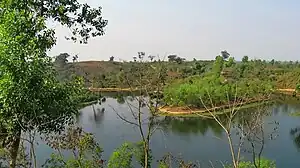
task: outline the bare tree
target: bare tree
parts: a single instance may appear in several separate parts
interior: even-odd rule
[[[233,102],[229,99],[228,91],[227,96],[228,101],[226,106],[216,107],[213,101],[209,92],[207,90],[207,94],[210,101],[210,108],[206,105],[201,96],[200,99],[206,110],[215,121],[221,126],[224,131],[226,135],[232,159],[233,167],[238,168],[240,162],[241,156],[241,152],[244,146],[246,140],[254,140],[252,136],[255,135],[257,138],[257,129],[261,129],[260,133],[263,134],[265,133],[262,131],[263,125],[261,113],[258,113],[253,117],[255,122],[247,121],[245,124],[245,119],[238,125],[235,124],[235,120],[237,113],[239,113],[242,106],[250,102],[247,94],[241,97],[237,97],[238,93],[237,92],[237,85]],[[260,163],[261,154],[263,149],[264,139],[259,139],[262,140],[261,144],[262,146],[260,151],[258,155],[258,160],[256,157],[257,155],[254,156],[254,162]],[[237,145],[233,141],[233,130],[240,136]],[[221,118],[217,111],[221,111],[225,118]],[[237,129],[232,130],[233,126]],[[266,101],[263,98],[262,102]],[[252,141],[253,146],[255,141]],[[260,120],[257,119],[260,118]]]
[[[228,57],[229,59],[230,53],[228,51],[224,50],[222,52],[221,50],[221,55],[225,61]]]
[[[142,61],[145,56],[145,52],[138,52],[138,58]]]
[[[164,77],[161,77],[166,74],[162,72],[163,66],[163,62],[156,66],[143,66],[142,58],[144,54],[139,52],[139,59],[141,60],[137,68],[138,76],[134,82],[138,84],[139,95],[134,98],[137,103],[136,106],[125,99],[131,113],[131,118],[126,117],[117,111],[112,107],[111,108],[115,111],[119,118],[125,122],[130,124],[138,128],[142,143],[143,149],[143,159],[141,165],[145,168],[150,167],[151,161],[151,155],[150,142],[152,134],[158,129],[159,125],[154,124],[157,115],[159,102],[160,102],[160,96],[162,89]],[[130,87],[132,94],[136,88],[128,78],[132,74],[125,74],[125,79]],[[144,69],[149,68],[151,69]]]
[[[265,145],[268,140],[272,140],[276,139],[277,135],[278,127],[279,123],[275,121],[266,123],[264,121],[264,116],[270,115],[271,111],[269,110],[269,106],[257,106],[257,107],[250,111],[242,113],[240,120],[242,120],[242,124],[239,128],[243,130],[245,133],[246,139],[248,144],[249,142],[250,146],[250,150],[249,151],[252,155],[252,160],[255,167],[256,168],[260,168],[261,166],[261,161],[262,155]],[[272,131],[267,133],[264,128],[265,124],[268,124],[273,125],[272,130]],[[245,150],[247,151],[247,147]]]
[[[151,63],[155,57],[154,55],[149,55],[148,58],[150,59]]]

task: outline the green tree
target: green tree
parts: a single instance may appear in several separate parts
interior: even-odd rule
[[[111,56],[109,59],[109,61],[113,62],[114,60],[114,56]]]
[[[123,145],[115,150],[111,156],[108,162],[108,168],[121,168],[119,167],[126,168],[132,168],[133,149],[132,145],[128,143],[124,143]]]
[[[68,62],[67,58],[71,56],[67,53],[62,53],[57,56],[55,58],[54,64],[62,68],[66,66]]]
[[[217,56],[213,65],[213,69],[212,70],[215,75],[220,76],[223,69],[224,64],[224,60],[222,56]]]
[[[194,74],[196,74],[200,75],[204,73],[205,71],[205,67],[202,63],[198,62],[195,62],[195,66],[193,68]]]
[[[69,127],[66,132],[60,135],[51,135],[46,138],[47,144],[57,151],[51,154],[51,157],[45,163],[42,167],[49,168],[79,168],[77,167],[84,168],[99,168],[104,167],[104,161],[102,158],[102,153],[103,151],[92,135],[92,134],[84,132],[81,127]],[[72,157],[66,160],[64,155],[62,154],[62,150],[67,151],[72,151]]]
[[[53,64],[54,64],[55,69],[56,69],[58,74],[57,76],[60,81],[67,81],[71,80],[72,76],[72,72],[75,70],[73,65],[72,64],[68,64],[68,60],[67,58],[71,56],[67,53],[62,53],[57,56],[56,56]]]
[[[296,89],[296,92],[300,92],[300,84],[297,84],[295,91]]]
[[[173,62],[176,61],[177,55],[169,55],[168,58],[169,62]]]
[[[59,83],[53,68],[52,60],[48,57],[46,53],[55,43],[55,34],[53,29],[48,29],[46,25],[46,20],[51,19],[58,22],[67,27],[72,31],[72,35],[69,39],[82,43],[86,43],[90,37],[100,36],[104,34],[103,27],[106,27],[107,21],[102,19],[101,14],[101,8],[95,9],[90,8],[87,4],[80,4],[77,0],[55,1],[45,0],[41,1],[29,0],[1,0],[0,5],[0,86],[1,90],[0,95],[0,120],[1,134],[5,134],[6,136],[2,143],[3,147],[9,146],[9,148],[11,158],[10,167],[16,167],[16,161],[22,132],[25,133],[35,130],[41,133],[59,132],[64,129],[65,125],[72,122],[73,114],[77,113],[77,106],[79,103],[76,98],[80,91],[80,87],[82,82],[78,80],[74,83]]]
[[[249,59],[248,56],[244,56],[242,59],[243,64],[244,63],[247,63]]]
[[[235,63],[234,57],[229,57],[228,61],[226,63],[226,67],[232,67]]]
[[[181,63],[185,60],[182,58],[178,57],[174,60],[179,64],[183,64]]]
[[[275,60],[273,58],[270,62],[270,63],[273,67],[275,63]]]
[[[230,55],[229,52],[225,51],[227,50],[222,50],[224,51],[221,51],[221,55],[225,61],[227,58],[229,58]]]

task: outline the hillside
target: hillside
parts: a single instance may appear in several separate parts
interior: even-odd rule
[[[59,79],[63,81],[71,79],[72,74],[75,74],[84,77],[86,87],[92,87],[111,88],[115,87],[126,88],[130,85],[135,86],[140,85],[136,82],[140,75],[144,78],[145,84],[149,84],[147,79],[159,76],[158,75],[157,68],[160,68],[159,73],[164,73],[165,83],[170,83],[177,79],[184,79],[193,76],[202,75],[202,74],[211,70],[214,61],[183,61],[179,62],[173,61],[133,62],[135,61],[127,62],[105,61],[86,61],[69,63],[62,59],[63,60],[56,60],[54,64],[58,72]],[[228,80],[232,80],[237,79],[243,76],[251,80],[256,78],[264,80],[271,80],[276,83],[277,88],[295,88],[296,84],[300,82],[300,65],[296,62],[276,62],[276,63],[259,60],[250,60],[245,63],[234,61],[231,66],[228,61],[224,66],[222,73]],[[156,68],[156,70],[152,69]]]
[[[72,74],[75,74],[84,77],[86,82],[86,86],[91,87],[128,87],[128,81],[132,85],[136,84],[135,80],[138,75],[142,75],[146,78],[157,76],[152,68],[158,67],[162,68],[161,71],[165,72],[166,80],[167,81],[175,79],[184,78],[190,75],[197,74],[196,69],[195,62],[191,61],[177,62],[160,61],[146,62],[126,62],[104,61],[85,61],[79,62],[69,63],[63,60],[56,60],[54,64],[58,72],[59,80],[63,81],[71,79]],[[199,61],[198,64],[202,66],[199,66],[202,68],[206,66],[208,67],[213,61]]]

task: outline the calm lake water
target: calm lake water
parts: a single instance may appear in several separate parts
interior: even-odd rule
[[[157,123],[159,127],[154,134],[151,140],[151,146],[153,153],[155,162],[168,152],[175,156],[182,156],[185,160],[198,161],[204,167],[208,167],[210,161],[212,161],[216,167],[221,166],[220,162],[226,162],[231,160],[229,149],[224,132],[218,124],[213,120],[194,117],[187,118],[173,117],[160,117]],[[96,113],[95,114],[92,106],[85,107],[81,110],[81,114],[78,118],[78,124],[82,126],[85,131],[93,133],[98,141],[104,149],[104,159],[107,160],[113,151],[125,141],[135,142],[140,140],[139,132],[136,127],[125,122],[118,117],[116,113],[132,120],[132,116],[127,103],[113,98],[107,98],[105,103],[94,105]],[[300,117],[292,117],[290,113],[300,112],[300,105],[294,104],[285,103],[270,105],[267,109],[271,114],[263,117],[264,123],[264,135],[266,139],[263,152],[263,156],[276,162],[277,167],[282,168],[297,168],[300,164],[300,133],[292,136],[291,132],[293,129],[300,128]],[[42,143],[37,148],[37,154],[39,163],[43,163],[53,150]],[[252,157],[249,152],[243,152],[244,159],[248,160]],[[130,96],[125,99],[130,103],[137,104]],[[279,128],[275,134],[270,135],[277,126]],[[234,135],[234,140],[237,140],[238,136]],[[250,114],[252,109],[245,111]],[[147,113],[146,107],[143,112]],[[100,109],[105,108],[104,112]],[[280,124],[271,124],[275,122]]]

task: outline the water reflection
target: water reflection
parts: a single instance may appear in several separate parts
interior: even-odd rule
[[[101,124],[103,122],[104,118],[104,116],[105,108],[96,108],[96,110],[94,105],[92,105],[93,112],[93,116],[90,116],[90,121],[93,121],[97,124]]]
[[[299,127],[293,128],[291,129],[290,133],[291,137],[292,135],[293,141],[298,150],[299,152],[300,150],[300,125]]]
[[[276,160],[277,167],[285,167],[281,165],[293,165],[289,167],[297,167],[300,163],[297,159],[298,155],[294,153],[295,147],[300,150],[300,120],[295,117],[289,116],[289,113],[300,112],[300,108],[299,104],[294,104],[285,103],[281,104],[273,104],[260,109],[256,108],[246,109],[238,113],[234,121],[234,125],[243,124],[247,123],[247,127],[243,127],[244,131],[254,131],[253,134],[249,134],[249,142],[245,143],[245,150],[250,151],[252,156],[253,151],[252,143],[254,143],[255,151],[254,155],[259,155],[261,150],[264,150],[262,156],[266,156],[270,159]],[[214,120],[209,118],[189,117],[177,117],[166,116],[153,119],[155,125],[157,125],[166,133],[165,137],[159,132],[152,137],[153,151],[156,152],[155,156],[159,156],[160,154],[170,152],[178,154],[183,153],[184,159],[191,160],[197,160],[200,158],[204,160],[218,160],[227,161],[231,159],[228,153],[228,145],[222,141],[214,138],[216,136],[226,140],[222,128]],[[135,105],[137,104],[135,96],[130,94],[121,94],[116,92],[112,94],[115,99],[107,98],[106,102],[99,105],[90,106],[84,109],[85,112],[76,117],[81,120],[82,124],[86,130],[93,132],[103,147],[105,152],[105,158],[107,159],[117,146],[125,141],[135,141],[140,138],[138,132],[132,128],[132,126],[119,119],[115,111],[112,110],[111,105],[120,113],[130,119],[132,118],[131,113],[126,103]],[[269,123],[275,123],[276,120],[280,122],[280,137],[273,141],[269,140],[272,132],[276,126],[269,125]],[[232,131],[232,135],[235,145],[239,140],[239,136]],[[259,125],[255,131],[252,125],[258,122],[263,122],[265,126]],[[162,141],[163,137],[168,140],[168,148],[164,148]],[[221,115],[220,118],[225,125],[227,120],[226,115]],[[243,152],[243,156],[248,160],[252,160],[252,157]],[[143,108],[143,112],[147,113],[147,108]],[[258,110],[262,113],[257,113]]]
[[[159,120],[160,127],[161,126],[162,127],[164,131],[171,131],[175,133],[186,134],[199,134],[199,133],[204,136],[208,131],[212,131],[215,136],[221,136],[223,131],[224,131],[220,125],[212,118],[208,117],[207,118],[197,117],[182,117],[166,116]],[[242,125],[246,123],[246,120],[248,125],[254,123],[249,123],[249,121],[255,121],[255,123],[261,122],[260,124],[264,123],[263,122],[263,117],[264,117],[270,114],[270,107],[268,106],[264,106],[259,108],[251,108],[243,110],[242,110],[235,116],[234,121],[232,121],[234,125]],[[222,124],[226,126],[230,122],[227,114],[223,114],[218,116],[219,122],[220,120]]]
[[[220,136],[221,135],[223,131],[221,127],[212,119],[207,119],[195,117],[174,117],[166,116],[158,122],[165,132],[173,131],[172,132],[184,135],[195,134],[199,134],[204,135],[208,132],[209,128],[216,136]]]
[[[126,97],[131,97],[138,96],[139,94],[139,92],[101,92],[101,95],[105,97],[109,97],[114,98],[121,97],[125,98]]]
[[[118,97],[117,98],[117,102],[120,104],[124,104],[125,102],[125,98],[122,96]]]

